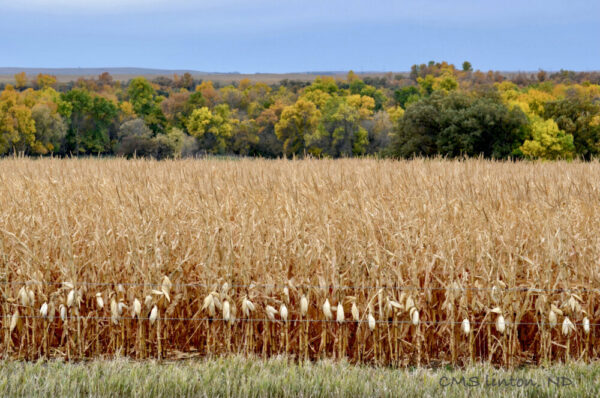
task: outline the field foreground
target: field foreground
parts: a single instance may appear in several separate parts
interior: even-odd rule
[[[268,357],[284,354],[297,359],[344,358],[353,363],[407,366],[489,362],[510,367],[526,364],[598,359],[599,306],[600,170],[599,163],[506,163],[477,160],[454,162],[438,160],[388,161],[366,160],[239,161],[207,160],[156,161],[115,159],[109,160],[6,159],[0,161],[0,277],[2,324],[0,347],[3,358],[34,360],[43,357],[76,359],[121,356],[140,358],[174,358],[210,356],[235,353]]]
[[[486,366],[470,367],[464,370],[438,369],[434,370],[421,368],[399,370],[350,365],[346,362],[291,363],[281,358],[273,358],[266,361],[236,357],[225,357],[212,360],[174,362],[170,363],[134,362],[120,360],[83,363],[43,362],[32,363],[11,361],[0,362],[0,396],[33,396],[157,397],[204,396],[239,397],[425,397],[460,397],[467,396],[490,397],[596,397],[600,392],[600,366],[596,364],[581,364],[559,365],[548,368],[523,369],[508,371]]]

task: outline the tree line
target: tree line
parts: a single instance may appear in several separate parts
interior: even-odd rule
[[[126,82],[115,81],[107,72],[93,79],[81,78],[74,82],[58,83],[56,77],[42,74],[31,78],[24,73],[15,75],[14,83],[0,86],[0,154],[52,155],[59,156],[95,155],[146,156],[160,159],[202,154],[283,157],[311,155],[318,157],[386,156],[395,157],[430,156],[483,156],[493,158],[590,159],[600,155],[600,74],[592,72],[512,73],[474,71],[469,61],[459,68],[447,62],[433,62],[412,66],[410,73],[363,77],[350,71],[345,78],[319,77],[312,82],[284,80],[274,85],[245,79],[226,85],[197,80],[190,75],[156,78],[150,81],[141,76]]]

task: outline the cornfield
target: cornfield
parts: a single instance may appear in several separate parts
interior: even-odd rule
[[[599,252],[600,166],[597,162],[545,163],[427,160],[396,161],[380,160],[186,160],[164,161],[109,159],[10,159],[0,160],[0,228],[1,350],[3,358],[30,359],[57,357],[77,359],[125,356],[136,358],[177,358],[237,353],[266,356],[283,355],[300,360],[330,358],[392,366],[458,364],[480,361],[509,366],[531,363],[597,359],[600,318]]]

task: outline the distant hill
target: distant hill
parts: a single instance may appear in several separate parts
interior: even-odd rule
[[[180,74],[188,72],[194,74],[199,74],[203,72],[188,70],[169,70],[145,68],[124,67],[89,68],[31,68],[9,67],[0,67],[0,75],[8,75],[23,72],[27,74],[36,75],[40,73],[58,76],[67,75],[76,75],[81,76],[94,75],[98,75],[104,72],[108,72],[111,74],[147,75],[171,75],[175,73]]]
[[[104,72],[110,73],[115,80],[126,81],[134,77],[143,76],[151,79],[160,76],[173,77],[174,74],[182,75],[189,72],[194,78],[225,83],[236,81],[247,78],[253,81],[261,81],[267,83],[275,83],[285,79],[294,80],[311,81],[318,76],[346,77],[347,71],[321,71],[290,73],[283,74],[267,73],[244,74],[235,72],[225,73],[196,71],[192,70],[175,70],[144,68],[128,67],[86,68],[32,68],[10,67],[0,67],[0,83],[13,83],[15,74],[25,72],[31,79],[39,73],[55,75],[59,82],[67,82],[76,80],[81,77],[86,78],[96,77]],[[383,76],[385,72],[357,72],[357,74],[365,76]]]

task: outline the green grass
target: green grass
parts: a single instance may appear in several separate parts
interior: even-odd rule
[[[152,397],[199,396],[246,397],[291,396],[311,397],[406,396],[490,397],[495,396],[514,397],[563,396],[567,397],[600,396],[600,364],[580,364],[558,365],[546,369],[541,367],[517,369],[512,371],[497,369],[484,365],[475,366],[465,370],[439,369],[394,369],[352,365],[345,363],[324,362],[297,364],[278,357],[266,361],[230,357],[210,360],[191,360],[163,363],[120,360],[71,363],[55,361],[34,363],[10,361],[0,361],[0,396],[56,396],[60,397],[83,396],[107,397],[114,396]],[[487,376],[489,385],[492,378],[517,383],[517,379],[534,381],[537,386],[485,386]],[[460,385],[442,386],[451,383],[452,378],[478,380],[481,385],[470,387]],[[571,385],[557,386],[548,382],[548,377],[567,377]]]

